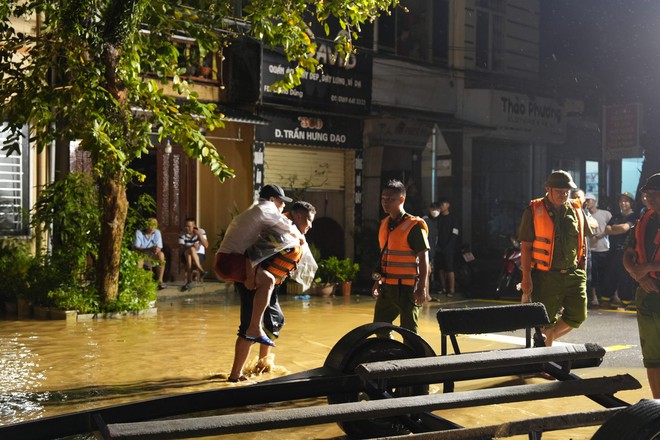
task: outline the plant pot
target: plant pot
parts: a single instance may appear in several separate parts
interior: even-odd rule
[[[351,292],[352,285],[352,281],[346,281],[341,283],[341,288],[343,297],[344,296],[350,296]]]
[[[335,288],[335,284],[323,284],[325,285],[321,285],[317,286],[317,294],[318,296],[327,297],[333,294]]]
[[[211,77],[211,73],[212,71],[211,67],[207,66],[200,66],[199,69],[199,75],[200,77],[209,78]]]

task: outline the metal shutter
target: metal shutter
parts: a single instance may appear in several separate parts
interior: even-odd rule
[[[311,149],[267,144],[264,150],[264,182],[277,184],[285,188],[309,186],[309,189],[340,190],[345,190],[345,150],[339,150],[315,148]]]

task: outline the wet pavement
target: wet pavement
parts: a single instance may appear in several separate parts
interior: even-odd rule
[[[242,386],[225,382],[231,363],[238,319],[238,298],[231,285],[208,280],[182,293],[175,284],[159,292],[156,316],[105,320],[68,324],[62,321],[0,320],[0,425],[9,423],[127,402],[193,391]],[[274,366],[270,373],[250,376],[251,381],[261,381],[319,367],[340,338],[354,328],[372,321],[374,300],[368,295],[302,298],[283,294],[281,300],[287,322],[274,350]],[[642,383],[643,389],[616,394],[631,404],[650,394],[642,366],[634,312],[591,310],[583,327],[568,334],[562,341],[575,343],[596,342],[609,350],[601,367],[575,370],[582,378],[630,373]],[[450,419],[466,426],[478,426],[550,413],[601,408],[584,398],[575,398],[492,406],[440,412]],[[439,353],[440,349],[440,332],[435,316],[439,308],[477,306],[511,303],[506,301],[479,300],[458,295],[453,298],[439,297],[440,301],[428,303],[421,310],[419,334]],[[463,352],[522,346],[523,331],[498,334],[459,336]],[[275,435],[289,439],[318,439],[341,438],[343,433],[335,424],[231,436],[239,439],[266,438]],[[481,388],[544,381],[539,378],[508,377],[460,383],[456,390]],[[543,439],[589,439],[595,428],[579,428],[569,432],[544,434]],[[252,349],[250,367],[256,364],[256,350]],[[432,385],[431,393],[441,393],[441,387]]]

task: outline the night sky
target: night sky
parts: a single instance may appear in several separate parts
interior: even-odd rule
[[[542,34],[541,44],[544,69],[545,74],[559,72],[576,84],[582,83],[585,87],[595,87],[606,93],[607,104],[635,102],[642,102],[647,113],[657,113],[660,100],[660,0],[541,0]]]

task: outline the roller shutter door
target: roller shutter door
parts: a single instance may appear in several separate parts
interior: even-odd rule
[[[336,190],[345,190],[345,154],[344,150],[314,148],[307,149],[299,147],[291,147],[267,144],[264,149],[264,183],[275,183],[283,187],[291,187],[292,180],[299,184],[303,182],[311,182],[311,189]]]

